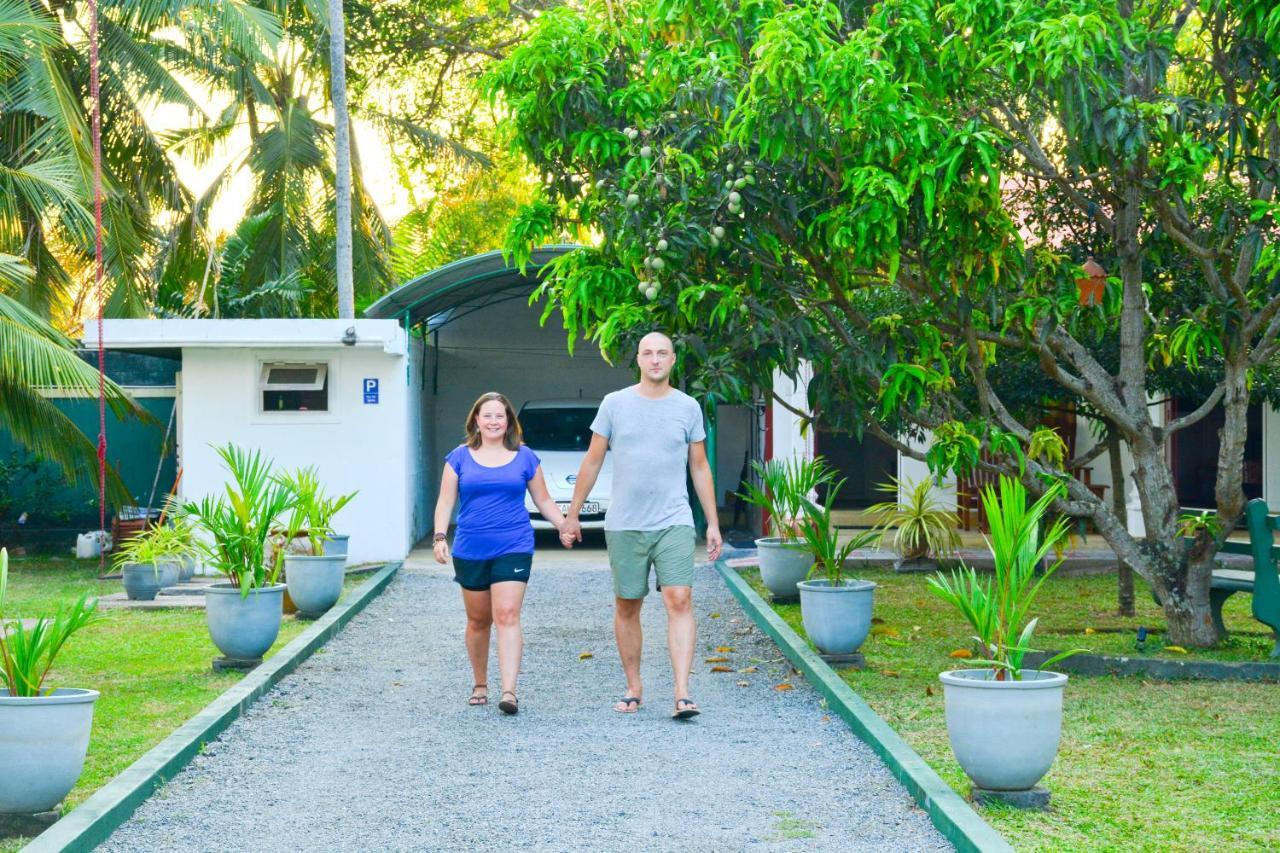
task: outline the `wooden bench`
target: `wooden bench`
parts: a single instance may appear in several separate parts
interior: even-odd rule
[[[1222,618],[1222,608],[1226,601],[1237,592],[1252,593],[1252,613],[1255,619],[1276,631],[1277,640],[1270,657],[1280,659],[1280,576],[1277,572],[1277,561],[1280,557],[1280,548],[1274,544],[1274,531],[1280,529],[1280,516],[1270,516],[1265,500],[1253,499],[1247,505],[1246,516],[1250,542],[1225,542],[1219,552],[1250,556],[1254,564],[1253,572],[1235,569],[1216,569],[1211,573],[1210,600],[1213,621],[1222,636],[1227,634]],[[1157,602],[1161,603],[1152,591]]]

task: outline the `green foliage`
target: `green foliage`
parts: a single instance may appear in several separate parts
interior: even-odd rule
[[[90,599],[85,592],[69,607],[59,607],[54,617],[38,617],[31,626],[24,626],[21,620],[12,620],[5,617],[5,602],[8,586],[8,550],[0,548],[0,676],[10,697],[34,697],[44,695],[52,690],[44,688],[45,680],[68,639],[78,631],[95,621],[97,599]]]
[[[752,461],[753,472],[760,481],[759,487],[753,482],[747,484],[745,493],[739,495],[743,500],[768,512],[773,531],[785,541],[794,541],[798,535],[798,527],[804,523],[805,513],[811,506],[811,494],[820,486],[830,486],[837,473],[820,457],[809,459],[797,457],[788,457],[783,459],[775,459],[762,463],[757,460]]]
[[[118,544],[113,562],[117,569],[129,564],[151,564],[158,577],[160,563],[177,562],[196,553],[196,546],[189,521],[181,517],[174,523],[156,525]]]
[[[282,556],[279,551],[269,566],[266,557],[268,538],[279,517],[293,508],[293,496],[288,487],[272,474],[272,462],[263,458],[260,451],[249,452],[229,444],[215,449],[231,477],[222,494],[207,496],[198,501],[191,500],[181,503],[181,514],[192,522],[198,531],[208,536],[211,541],[201,543],[206,564],[225,574],[246,598],[250,590],[275,584],[281,567]]]
[[[307,535],[312,555],[323,556],[323,541],[333,533],[332,522],[334,516],[356,496],[357,492],[335,497],[328,496],[313,465],[283,474],[277,479],[291,494],[292,509],[285,527],[285,543],[302,533]]]
[[[895,477],[888,483],[879,486],[880,490],[894,496],[893,500],[874,504],[866,510],[873,516],[876,526],[884,529],[895,528],[893,544],[898,554],[908,560],[931,556],[936,558],[953,555],[960,546],[957,514],[945,508],[935,493],[933,479],[927,478],[911,483]],[[906,502],[899,502],[898,495],[906,495]]]
[[[832,512],[838,493],[846,480],[828,483],[825,500],[819,505],[807,501],[802,510],[801,533],[807,548],[814,556],[815,561],[809,572],[810,579],[820,575],[833,587],[842,586],[845,580],[845,563],[854,551],[873,547],[880,541],[882,534],[875,528],[857,531],[844,543],[840,543],[840,533],[832,519]]]
[[[1179,536],[1194,539],[1204,536],[1217,541],[1223,538],[1222,525],[1216,513],[1206,510],[1198,512],[1185,513],[1179,516],[1177,530]]]
[[[1055,485],[1028,507],[1026,487],[1012,478],[1000,477],[998,489],[988,486],[983,491],[981,497],[991,530],[988,542],[995,568],[994,577],[980,577],[974,569],[964,566],[949,575],[939,572],[929,579],[930,588],[938,596],[957,608],[976,633],[975,638],[990,658],[972,663],[995,667],[997,679],[1021,679],[1023,655],[1030,651],[1037,620],[1031,617],[1032,606],[1041,586],[1062,562],[1061,556],[1036,579],[1037,571],[1051,551],[1068,533],[1066,521],[1059,517],[1042,532],[1042,524],[1052,502],[1063,494],[1061,486]],[[1075,651],[1052,657],[1041,667],[1048,666]]]

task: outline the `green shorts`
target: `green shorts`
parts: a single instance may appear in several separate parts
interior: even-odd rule
[[[648,574],[651,566],[656,570],[658,589],[667,586],[692,586],[694,575],[695,530],[687,526],[674,526],[652,531],[616,530],[605,532],[616,597],[626,599],[640,599],[645,597],[649,590]]]

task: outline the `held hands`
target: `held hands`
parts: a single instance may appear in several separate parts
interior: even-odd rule
[[[572,548],[575,543],[582,541],[581,525],[577,518],[570,518],[566,517],[560,528],[560,539],[563,546],[567,548]]]
[[[433,542],[433,550],[436,561],[442,565],[448,562],[450,554],[448,542],[444,538]]]

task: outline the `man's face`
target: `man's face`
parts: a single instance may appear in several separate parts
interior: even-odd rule
[[[638,350],[638,363],[645,378],[653,382],[661,383],[668,378],[675,364],[675,357],[671,341],[665,335],[657,334],[650,334],[641,340]]]

